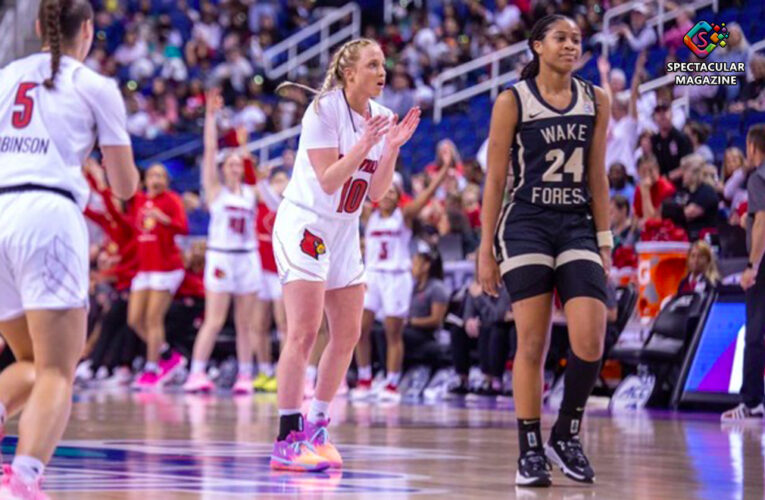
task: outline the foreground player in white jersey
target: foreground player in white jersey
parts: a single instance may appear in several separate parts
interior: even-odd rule
[[[361,205],[368,194],[373,201],[380,200],[390,187],[400,147],[411,137],[419,122],[420,110],[413,107],[400,123],[392,112],[371,99],[381,94],[385,82],[384,55],[378,44],[370,39],[358,39],[346,43],[334,54],[320,93],[305,112],[294,172],[278,211],[274,229],[274,251],[282,282],[287,319],[287,339],[278,364],[279,434],[271,456],[271,468],[298,471],[313,471],[342,466],[342,459],[327,437],[328,407],[346,373],[360,333],[364,291],[364,269],[360,250],[359,217]],[[320,362],[317,387],[304,429],[301,407],[306,367],[325,309],[331,337]]]
[[[67,425],[71,408],[73,372],[84,347],[88,301],[88,238],[83,213],[90,192],[80,169],[98,139],[111,189],[120,198],[130,198],[137,188],[138,177],[126,128],[125,108],[117,85],[83,65],[93,39],[93,10],[87,0],[42,0],[36,29],[43,39],[43,52],[14,62],[0,70],[0,266],[0,330],[17,360],[0,374],[0,422],[24,408],[19,424],[19,439],[13,464],[4,468],[0,494],[3,499],[46,499],[40,488],[41,475]]]
[[[222,178],[216,167],[218,148],[218,139],[216,125],[216,114],[224,105],[219,89],[212,89],[207,93],[204,133],[204,150],[202,166],[202,183],[210,215],[204,280],[205,284],[205,317],[194,344],[190,376],[183,388],[188,392],[210,391],[215,387],[206,374],[206,366],[213,349],[216,337],[225,323],[232,298],[234,302],[234,317],[238,364],[238,376],[233,388],[234,394],[249,394],[253,392],[252,377],[253,372],[251,339],[253,324],[251,311],[255,306],[261,281],[261,271],[255,231],[256,194],[254,189],[243,184],[244,169],[242,158],[236,153],[229,153],[222,163]]]
[[[368,272],[361,337],[356,348],[356,359],[359,369],[359,383],[350,395],[352,399],[360,400],[369,398],[372,394],[371,340],[370,336],[375,318],[378,314],[384,315],[384,325],[387,348],[386,355],[387,378],[385,387],[379,394],[379,401],[397,403],[402,399],[398,390],[404,359],[404,347],[403,332],[405,319],[408,315],[413,285],[410,246],[413,223],[419,213],[426,205],[449,173],[450,169],[444,166],[417,198],[402,208],[398,208],[401,192],[395,185],[390,188],[380,202],[379,209],[374,211],[367,222],[365,230],[365,262]]]

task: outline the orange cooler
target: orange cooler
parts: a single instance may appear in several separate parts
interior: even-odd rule
[[[654,318],[658,313],[663,300],[667,297],[674,295],[680,282],[686,273],[687,255],[691,244],[687,242],[637,242],[636,249],[638,256],[638,280],[639,290],[638,311],[641,318]]]

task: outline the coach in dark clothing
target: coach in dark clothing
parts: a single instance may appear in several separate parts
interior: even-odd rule
[[[762,419],[765,414],[763,403],[765,388],[763,373],[765,369],[765,266],[762,261],[763,254],[765,250],[765,124],[752,126],[747,136],[747,162],[753,169],[747,181],[748,201],[747,228],[747,240],[749,251],[749,262],[741,277],[741,286],[746,292],[746,326],[743,371],[743,381],[741,389],[742,404],[722,414],[722,421],[730,421],[750,419]]]
[[[661,102],[656,105],[654,112],[654,119],[659,129],[651,138],[653,153],[658,161],[661,175],[669,178],[678,185],[682,176],[679,166],[681,158],[693,152],[690,140],[683,132],[673,127],[671,105]]]

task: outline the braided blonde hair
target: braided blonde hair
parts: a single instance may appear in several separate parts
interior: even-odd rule
[[[289,87],[297,87],[317,95],[313,104],[318,113],[320,99],[329,92],[337,88],[344,87],[344,74],[345,70],[351,68],[358,62],[360,55],[360,50],[365,47],[374,45],[378,45],[376,41],[368,38],[358,38],[345,43],[333,54],[321,88],[317,90],[307,86],[289,81],[286,81],[277,86],[276,91],[278,94],[282,90]]]

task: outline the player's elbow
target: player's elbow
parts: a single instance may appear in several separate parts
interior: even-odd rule
[[[136,169],[135,175],[130,176],[126,176],[127,178],[119,182],[113,182],[111,188],[112,193],[121,200],[127,200],[133,197],[138,190],[140,179]]]

